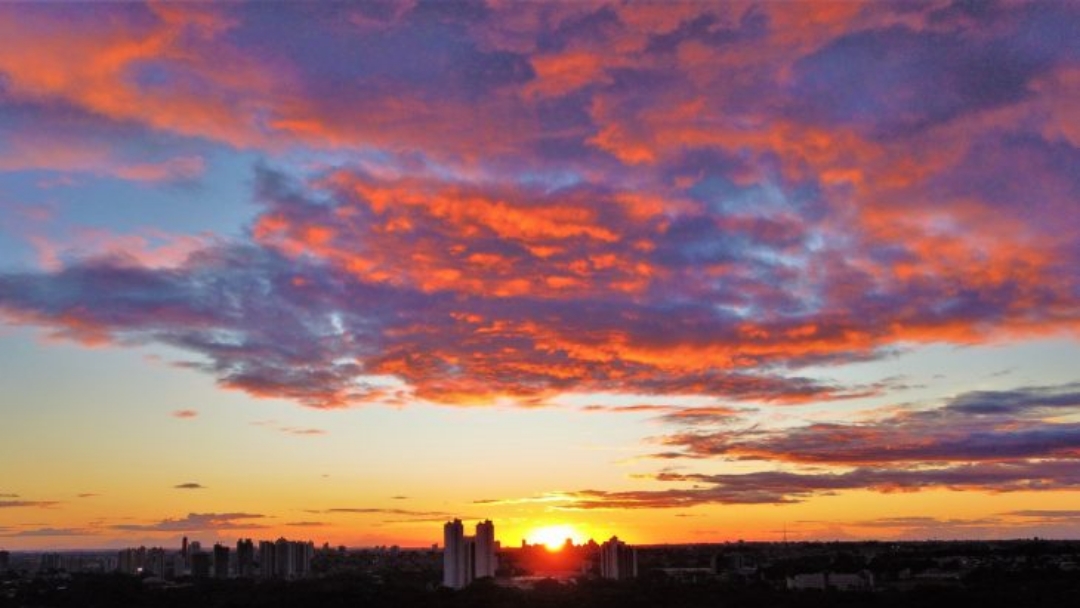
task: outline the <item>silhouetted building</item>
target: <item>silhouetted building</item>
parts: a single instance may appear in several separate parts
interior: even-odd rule
[[[237,576],[244,578],[252,577],[254,574],[254,562],[255,564],[254,544],[251,539],[241,539],[237,541],[236,553],[237,559]]]
[[[274,574],[275,578],[287,579],[292,578],[292,571],[291,548],[289,541],[282,537],[275,541],[275,570]]]
[[[312,542],[289,541],[284,538],[280,538],[276,541],[259,541],[259,574],[261,578],[268,579],[276,578],[281,579],[290,579],[301,578],[309,575],[311,571],[311,562],[314,556],[314,546]]]
[[[497,566],[495,552],[494,525],[489,519],[477,524],[475,537],[465,537],[462,521],[457,519],[444,525],[444,586],[456,589],[460,589],[468,585],[476,579],[484,577],[493,577]]]
[[[56,571],[62,569],[62,556],[58,553],[44,553],[40,556],[39,567],[39,572]]]
[[[264,579],[270,579],[274,578],[276,570],[276,561],[275,546],[272,541],[260,541],[259,546],[259,557],[260,577]]]
[[[147,562],[148,551],[144,546],[137,548],[128,548],[118,552],[117,570],[122,573],[134,575],[142,572]]]
[[[228,578],[229,574],[229,547],[219,544],[215,544],[213,550],[213,572],[214,578],[223,579]]]
[[[209,553],[198,551],[199,552],[191,551],[189,557],[191,575],[196,578],[209,578],[211,571],[211,557]]]
[[[609,579],[622,580],[637,577],[637,556],[635,550],[614,536],[600,546],[600,563],[601,577]]]
[[[473,552],[473,573],[474,579],[489,577],[494,577],[497,566],[496,555],[496,543],[494,535],[494,525],[490,520],[486,520],[477,524]]]
[[[288,566],[285,578],[289,579],[302,578],[310,575],[310,566],[314,553],[314,546],[312,542],[288,541]]]
[[[165,578],[166,574],[166,553],[164,548],[157,547],[147,550],[145,554],[145,558],[142,565],[142,571],[152,574],[158,577]]]
[[[185,557],[179,553],[169,555],[166,561],[166,571],[164,579],[172,579],[187,574],[187,566]]]
[[[450,588],[457,589],[463,588],[468,582],[466,569],[467,565],[465,541],[463,524],[460,520],[456,519],[444,525],[444,574],[443,585]]]
[[[7,572],[10,568],[10,553],[7,551],[0,551],[0,572]]]

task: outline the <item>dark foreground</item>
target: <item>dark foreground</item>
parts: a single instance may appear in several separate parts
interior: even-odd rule
[[[291,581],[244,578],[163,578],[112,573],[21,568],[34,563],[33,556],[16,556],[15,567],[0,575],[0,608],[131,607],[223,608],[227,607],[380,608],[787,608],[833,607],[974,608],[1080,607],[1080,541],[1033,541],[885,543],[738,543],[641,547],[638,551],[638,578],[618,582],[598,578],[593,548],[569,546],[554,554],[540,548],[502,550],[497,580],[484,579],[459,592],[440,587],[442,554],[434,550],[321,550],[315,557],[309,577]],[[561,572],[563,581],[544,578],[546,572]]]
[[[980,608],[1036,606],[1058,607],[1075,606],[1080,602],[1080,574],[998,578],[987,572],[987,576],[966,580],[962,586],[929,585],[905,590],[849,591],[788,590],[765,584],[735,585],[713,581],[687,584],[650,580],[615,582],[595,580],[566,583],[545,580],[528,590],[504,587],[483,581],[462,591],[428,588],[412,581],[372,582],[355,576],[290,582],[206,581],[167,588],[152,588],[133,577],[118,575],[79,575],[71,578],[63,587],[44,584],[26,586],[14,597],[0,598],[2,607],[175,607],[179,608],[270,607],[503,608],[606,607],[765,608],[834,606],[869,607],[945,607],[976,606]]]

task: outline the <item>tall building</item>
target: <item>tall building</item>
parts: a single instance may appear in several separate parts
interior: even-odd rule
[[[118,553],[118,571],[127,574],[140,574],[146,566],[147,562],[147,549],[144,547],[124,549]]]
[[[270,579],[274,578],[276,570],[276,561],[275,544],[271,541],[263,541],[259,542],[259,555],[260,577],[264,579]]]
[[[476,525],[476,535],[472,537],[465,536],[462,522],[456,519],[444,525],[444,586],[455,589],[461,589],[478,578],[494,576],[497,565],[495,552],[494,525],[489,519]]]
[[[166,574],[166,553],[164,548],[156,547],[148,550],[143,564],[143,571],[158,577],[164,578]]]
[[[486,520],[477,524],[473,551],[474,549],[473,572],[474,578],[494,577],[497,565],[495,548],[494,525],[490,520]]]
[[[291,558],[291,543],[281,536],[274,544],[275,563],[274,578],[289,579],[293,578],[293,561]]]
[[[209,553],[200,551],[191,551],[189,555],[191,574],[194,578],[204,579],[209,577],[211,573],[211,561]]]
[[[0,573],[7,572],[10,568],[10,553],[7,551],[0,551]]]
[[[254,544],[251,539],[239,539],[236,546],[237,566],[237,576],[243,578],[248,578],[254,576]]]
[[[259,577],[266,579],[292,579],[306,577],[311,573],[311,563],[314,557],[314,544],[310,541],[290,541],[284,538],[280,538],[276,541],[259,541]],[[238,543],[238,568],[242,568],[240,558],[240,549]],[[250,541],[246,541],[247,545],[253,547]]]
[[[39,568],[39,572],[57,571],[61,569],[62,563],[61,554],[57,553],[43,553],[40,557]]]
[[[466,551],[463,525],[460,520],[456,519],[444,525],[444,576],[443,585],[450,588],[457,589],[463,588],[468,582],[466,578]]]
[[[637,577],[637,560],[636,551],[614,536],[609,540],[603,543],[600,548],[600,555],[601,577],[609,579],[622,580]]]
[[[229,547],[219,544],[215,544],[213,548],[213,574],[214,578],[223,579],[228,578],[229,572]]]

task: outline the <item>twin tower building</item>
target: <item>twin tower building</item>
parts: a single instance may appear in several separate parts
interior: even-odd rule
[[[489,519],[477,524],[474,536],[465,536],[463,524],[458,518],[444,525],[444,586],[455,589],[462,589],[478,578],[494,577],[497,566],[494,525]]]

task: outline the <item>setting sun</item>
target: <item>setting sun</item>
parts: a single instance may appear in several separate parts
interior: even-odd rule
[[[585,541],[584,537],[573,525],[561,524],[538,528],[532,531],[527,535],[526,540],[531,544],[541,544],[545,546],[551,551],[559,551],[563,546],[568,538],[575,544],[580,544]]]

